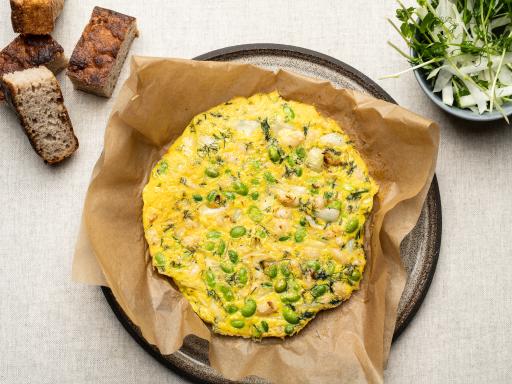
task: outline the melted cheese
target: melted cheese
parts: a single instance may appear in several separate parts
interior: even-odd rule
[[[249,98],[237,98],[197,115],[154,168],[143,192],[143,224],[153,263],[160,273],[172,277],[197,314],[218,333],[256,338],[297,334],[320,310],[337,306],[358,289],[365,265],[365,256],[363,248],[364,223],[371,209],[378,187],[369,175],[365,163],[337,123],[320,115],[313,106],[281,98],[277,91],[269,94],[257,94]]]

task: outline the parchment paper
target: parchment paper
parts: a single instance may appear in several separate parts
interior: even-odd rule
[[[397,307],[406,279],[399,255],[400,242],[416,223],[434,172],[440,134],[437,125],[400,107],[351,90],[336,89],[328,82],[314,80],[284,71],[272,72],[251,65],[140,57],[133,57],[130,76],[119,94],[105,132],[104,150],[95,168],[84,206],[83,221],[74,259],[73,276],[75,280],[93,284],[108,284],[124,311],[141,330],[144,337],[164,354],[170,354],[180,348],[186,335],[193,334],[210,341],[210,365],[232,380],[255,374],[277,383],[337,383],[381,382],[395,324]],[[169,281],[153,270],[143,233],[141,192],[154,165],[195,115],[236,96],[246,96],[276,90],[285,98],[315,105],[321,113],[336,120],[349,135],[368,164],[370,172],[380,186],[371,224],[371,236],[367,238],[368,260],[360,290],[338,308],[321,313],[295,337],[258,342],[213,334]]]

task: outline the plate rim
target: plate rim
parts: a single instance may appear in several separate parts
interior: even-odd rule
[[[195,57],[191,60],[209,61],[230,55],[239,56],[252,51],[263,51],[267,54],[279,55],[284,51],[290,55],[301,58],[307,56],[316,62],[321,61],[328,67],[333,67],[336,72],[342,70],[343,74],[381,99],[399,105],[396,101],[381,87],[367,76],[347,63],[320,52],[292,45],[269,43],[253,43],[247,44],[235,45],[213,50]],[[436,224],[434,234],[435,235],[431,260],[432,266],[421,287],[413,305],[407,309],[404,321],[396,327],[391,342],[395,342],[411,322],[419,310],[428,292],[436,270],[440,252],[442,233],[442,205],[438,181],[434,173],[427,196],[433,192],[435,219]],[[185,366],[174,364],[158,351],[157,347],[150,345],[144,337],[137,332],[134,325],[119,305],[110,288],[101,285],[102,293],[118,320],[137,343],[149,354],[165,367],[194,383],[202,383],[206,382],[215,383],[220,382],[214,378],[207,379],[187,370]],[[225,379],[225,382],[232,382]]]

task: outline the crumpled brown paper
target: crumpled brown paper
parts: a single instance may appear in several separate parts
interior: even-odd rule
[[[328,82],[314,80],[284,71],[272,72],[251,65],[230,63],[135,57],[132,61],[131,75],[120,92],[107,126],[103,153],[95,168],[85,202],[82,227],[75,254],[73,274],[75,280],[93,284],[107,284],[130,319],[139,326],[144,337],[164,354],[170,354],[180,348],[185,335],[194,334],[210,341],[210,364],[228,378],[235,379],[250,375],[264,377],[276,383],[337,383],[382,382],[395,324],[397,307],[406,279],[399,255],[400,242],[416,223],[435,168],[439,137],[437,125],[400,107],[351,90],[336,89]],[[266,339],[261,342],[212,334],[178,291],[152,268],[143,232],[141,192],[154,165],[195,115],[236,96],[249,96],[259,92],[270,92],[276,89],[285,98],[314,105],[323,114],[336,120],[354,141],[380,188],[373,215],[371,237],[367,239],[369,259],[360,290],[338,308],[322,312],[298,335],[284,339]]]

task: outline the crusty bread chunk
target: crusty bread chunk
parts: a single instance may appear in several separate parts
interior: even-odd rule
[[[135,18],[107,9],[95,7],[90,20],[83,32],[81,37],[74,50],[68,66],[67,75],[73,83],[75,88],[104,97],[110,97],[114,89],[131,44],[138,32]]]
[[[41,35],[51,33],[55,26],[55,22],[64,7],[64,0],[10,0],[11,10],[11,19],[13,28],[15,32],[19,33]]]
[[[7,46],[0,52],[0,77],[4,74],[42,65],[44,65],[56,74],[67,66],[67,61],[62,46],[54,40],[51,36],[47,35],[36,36],[34,35],[19,35]],[[3,92],[0,91],[0,104],[4,99]]]
[[[3,75],[1,79],[6,98],[10,105],[14,108],[31,144],[37,153],[47,164],[55,164],[72,155],[78,147],[78,141],[76,137],[66,108],[63,103],[63,98],[60,87],[53,73],[44,66],[36,67]]]

